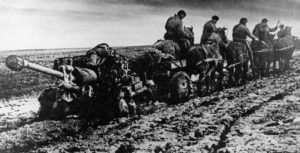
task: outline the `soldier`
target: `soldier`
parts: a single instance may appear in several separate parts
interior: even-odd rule
[[[107,56],[112,52],[113,52],[112,48],[106,43],[102,43],[98,45],[92,49],[86,52],[87,60],[88,60],[87,62],[87,66],[89,67],[93,67],[98,65],[102,63],[103,61],[103,57]]]
[[[257,40],[257,38],[251,34],[249,30],[246,25],[247,21],[247,18],[241,18],[239,24],[235,25],[233,29],[233,35],[232,33],[233,41],[234,42],[241,42],[245,44],[248,50],[250,58],[251,64],[253,64],[253,53],[249,43],[247,40],[247,37],[249,37],[253,40]]]
[[[105,61],[105,57],[106,57],[114,51],[107,43],[101,43],[92,49],[87,51],[86,54],[85,68],[80,67],[65,65],[67,66],[62,66],[61,68],[64,73],[72,73],[72,74],[76,80],[72,80],[75,84],[80,85],[90,84],[99,78],[101,72],[99,68],[99,64],[100,65]],[[67,88],[73,87],[67,83],[64,83],[63,86]]]
[[[218,23],[219,17],[215,15],[215,16],[212,17],[212,20],[209,21],[205,23],[204,28],[203,26],[203,31],[201,39],[200,44],[203,44],[208,40],[212,33],[217,31],[216,25],[217,21]]]
[[[278,38],[282,38],[286,36],[286,29],[285,31],[284,26],[282,23],[279,27],[280,29],[277,33]]]
[[[278,26],[279,22],[280,23],[278,20],[276,27],[272,28],[271,29],[267,23],[269,21],[265,18],[263,18],[261,22],[262,23],[257,24],[253,30],[252,34],[258,38],[259,38],[260,41],[270,40],[269,39],[268,37],[270,32],[275,32],[277,30]]]
[[[178,13],[173,16],[169,17],[166,23],[165,28],[167,32],[165,33],[164,38],[167,40],[172,40],[176,42],[182,49],[185,49],[184,43],[185,39],[193,39],[193,37],[189,36],[188,33],[185,32],[184,27],[182,20],[185,18],[186,14],[184,10],[179,10]]]

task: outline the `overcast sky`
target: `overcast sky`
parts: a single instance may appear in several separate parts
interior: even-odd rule
[[[278,19],[285,25],[293,26],[293,35],[300,36],[300,5],[300,1],[296,0],[191,0],[0,0],[0,50],[23,49],[52,48],[65,48],[92,47],[102,42],[106,42],[113,46],[147,45],[152,44],[158,39],[162,39],[165,31],[164,26],[167,18],[175,14],[178,10],[183,9],[187,11],[187,17],[183,20],[186,26],[193,26],[197,44],[202,33],[203,24],[210,19],[212,15],[218,15],[220,19],[217,25],[221,27],[228,27],[228,36],[231,37],[232,31],[232,27],[238,22],[241,17],[248,17],[248,26],[250,30],[265,17],[269,19],[269,25],[274,27]]]

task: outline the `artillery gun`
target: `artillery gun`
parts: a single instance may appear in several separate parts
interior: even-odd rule
[[[20,71],[23,69],[29,69],[57,77],[57,86],[49,88],[42,92],[38,99],[41,105],[39,113],[39,117],[43,119],[53,118],[58,119],[64,118],[68,115],[77,115],[89,118],[100,118],[106,121],[122,116],[128,116],[136,114],[137,108],[136,102],[143,103],[152,100],[170,100],[175,103],[181,102],[187,100],[192,93],[191,81],[189,76],[186,72],[186,61],[173,59],[171,54],[165,54],[154,48],[144,49],[145,54],[137,56],[136,58],[116,53],[110,53],[101,59],[101,64],[93,65],[89,65],[89,59],[87,55],[59,58],[55,59],[53,69],[44,67],[33,63],[14,55],[7,57],[6,62],[7,67],[14,71]]]
[[[38,99],[40,103],[39,117],[42,119],[60,119],[65,117],[68,115],[78,115],[82,117],[95,118],[100,118],[104,121],[108,121],[115,117],[134,115],[136,112],[136,99],[140,98],[147,89],[137,75],[129,69],[128,64],[129,60],[125,57],[117,54],[112,54],[107,56],[102,64],[97,66],[90,66],[86,64],[87,58],[85,55],[79,56],[59,58],[55,60],[53,69],[41,66],[30,62],[15,55],[8,56],[6,60],[6,64],[8,68],[14,71],[20,71],[23,69],[29,69],[50,75],[58,78],[58,83],[57,87],[52,87],[46,90],[40,95]]]

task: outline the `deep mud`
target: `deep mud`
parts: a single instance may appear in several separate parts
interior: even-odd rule
[[[245,85],[239,87],[226,89],[220,92],[216,92],[209,96],[193,99],[185,103],[166,107],[163,103],[156,102],[150,105],[157,106],[155,112],[138,118],[133,118],[129,119],[123,118],[113,121],[106,125],[99,125],[94,121],[80,120],[72,117],[62,121],[37,121],[35,117],[37,110],[36,105],[28,111],[24,111],[23,107],[27,105],[33,104],[35,100],[20,100],[22,103],[7,101],[0,109],[8,106],[12,110],[0,114],[0,152],[104,152],[116,152],[120,153],[133,152],[180,152],[184,153],[189,152],[298,152],[300,149],[300,74],[300,57],[298,56],[292,60],[292,70],[281,75],[276,75],[249,82]]]

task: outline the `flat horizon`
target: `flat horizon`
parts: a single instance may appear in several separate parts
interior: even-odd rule
[[[220,19],[216,26],[228,28],[227,35],[231,40],[232,27],[238,23],[241,17],[248,17],[248,27],[251,32],[255,25],[260,22],[262,18],[268,18],[270,27],[274,27],[278,19],[284,24],[292,27],[292,35],[300,36],[300,19],[298,15],[300,12],[300,2],[293,0],[288,0],[283,2],[276,0],[271,1],[259,0],[245,1],[247,0],[230,0],[226,1],[218,0],[203,1],[191,0],[187,2],[180,0],[171,0],[167,1],[155,0],[142,1],[136,0],[102,0],[104,1],[93,0],[86,1],[70,0],[0,0],[1,4],[0,9],[0,31],[1,35],[0,40],[0,50],[16,50],[37,49],[66,48],[86,48],[86,46],[93,47],[100,43],[106,42],[111,46],[129,46],[152,45],[157,39],[162,39],[165,32],[164,26],[167,19],[181,9],[183,9],[187,12],[187,16],[183,21],[186,26],[194,26],[195,42],[198,43],[201,37],[203,24],[210,19],[214,15],[218,15]]]

